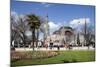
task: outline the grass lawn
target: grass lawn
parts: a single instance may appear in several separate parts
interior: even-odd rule
[[[68,51],[59,51],[57,56],[52,57],[43,59],[27,60],[19,60],[15,62],[11,62],[11,66],[17,66],[30,65],[40,65],[43,64],[41,65],[46,64],[52,64],[63,63],[67,63],[80,62],[84,62],[95,61],[95,51],[93,50],[83,50],[85,51],[81,50],[76,50],[74,51],[70,50]]]

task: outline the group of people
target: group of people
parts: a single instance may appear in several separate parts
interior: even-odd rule
[[[52,40],[48,41],[45,41],[44,44],[44,48],[45,46],[47,50],[49,48],[52,49],[54,48],[52,47],[56,47],[59,51],[61,47],[70,48],[68,44],[63,44],[58,41],[57,42],[53,42]]]

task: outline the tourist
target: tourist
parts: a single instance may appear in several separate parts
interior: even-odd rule
[[[53,45],[53,43],[51,39],[50,41],[50,49],[52,49]]]

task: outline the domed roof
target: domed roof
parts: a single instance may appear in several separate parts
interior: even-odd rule
[[[64,29],[62,28],[66,29],[70,29],[73,30],[72,27],[66,26],[62,27],[58,30]]]

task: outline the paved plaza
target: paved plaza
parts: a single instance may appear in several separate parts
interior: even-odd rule
[[[95,48],[91,47],[72,47],[71,49],[65,48],[64,47],[59,49],[60,51],[63,50],[95,50]],[[51,48],[53,49],[47,48],[34,48],[35,51],[54,51],[59,50],[55,47]],[[33,51],[33,48],[15,48],[16,51]]]

